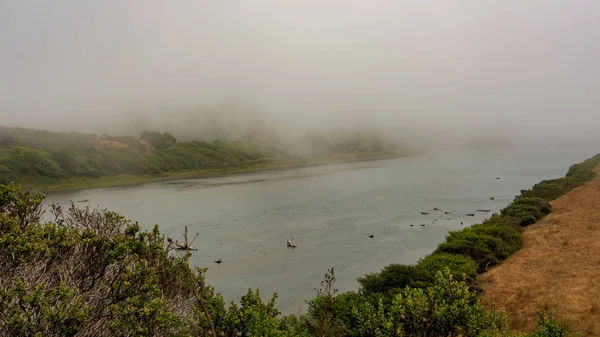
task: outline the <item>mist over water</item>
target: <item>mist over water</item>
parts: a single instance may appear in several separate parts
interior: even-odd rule
[[[319,129],[336,130],[360,126],[423,143],[443,143],[449,140],[491,137],[555,142],[598,140],[597,132],[600,80],[598,31],[600,3],[593,1],[532,0],[528,1],[361,1],[355,0],[261,1],[104,1],[86,2],[74,0],[44,1],[8,1],[0,2],[0,124],[71,131],[125,133],[136,128],[133,119],[156,120],[157,129],[204,122],[201,117],[207,109],[219,114],[232,110],[221,105],[242,99],[244,114],[256,121],[255,107],[276,132],[286,135]]]

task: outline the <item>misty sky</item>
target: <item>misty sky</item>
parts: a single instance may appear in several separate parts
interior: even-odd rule
[[[487,127],[519,133],[596,136],[600,120],[600,1],[594,0],[417,0],[413,1],[389,0],[171,0],[86,0],[1,0],[0,5],[0,124],[31,126],[91,123],[99,118],[148,109],[188,108],[214,103],[230,96],[243,96],[263,104],[274,119],[296,126],[333,120],[368,121],[391,128],[408,126],[437,131]]]

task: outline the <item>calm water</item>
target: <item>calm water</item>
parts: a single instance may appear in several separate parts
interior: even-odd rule
[[[375,271],[390,263],[413,263],[433,250],[449,231],[483,220],[490,215],[474,212],[477,208],[497,211],[510,202],[519,191],[544,179],[563,176],[570,165],[594,155],[597,148],[574,147],[497,150],[488,151],[452,150],[392,160],[333,165],[221,178],[189,180],[122,188],[99,189],[52,195],[47,198],[47,203],[89,199],[90,204],[117,211],[149,228],[158,223],[164,233],[181,240],[184,225],[188,225],[191,234],[200,233],[194,245],[200,249],[191,258],[192,263],[210,268],[207,274],[208,281],[229,300],[237,300],[250,288],[260,288],[264,298],[275,292],[279,293],[278,306],[284,313],[304,311],[304,300],[312,297],[326,270],[334,266],[340,290],[351,290],[357,287],[356,277]],[[293,237],[299,246],[288,250],[285,241]],[[454,213],[450,216],[433,210],[434,206]],[[224,258],[224,263],[217,265],[212,261]],[[477,213],[475,217],[466,217],[465,213]],[[432,212],[421,216],[421,211]]]

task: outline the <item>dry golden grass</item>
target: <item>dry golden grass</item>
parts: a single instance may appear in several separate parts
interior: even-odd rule
[[[554,310],[558,318],[568,323],[571,330],[578,332],[583,336],[600,336],[600,166],[595,170],[599,175],[591,181],[566,195],[552,202],[553,212],[536,224],[526,228],[523,233],[524,247],[508,259],[504,263],[481,275],[478,279],[484,290],[483,299],[484,303],[495,303],[499,310],[508,312],[510,329],[532,331],[535,326],[537,308]]]

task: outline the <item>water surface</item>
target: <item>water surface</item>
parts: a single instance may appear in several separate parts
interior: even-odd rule
[[[565,148],[544,147],[479,151],[459,149],[391,160],[339,164],[274,172],[267,172],[218,178],[189,180],[149,184],[135,187],[86,190],[49,196],[46,203],[89,199],[89,204],[117,211],[149,228],[158,223],[164,234],[181,239],[184,226],[188,226],[191,236],[198,232],[200,237],[194,243],[199,249],[190,260],[194,264],[210,268],[206,279],[229,300],[238,300],[250,288],[260,288],[264,298],[275,292],[279,293],[278,306],[285,314],[305,309],[303,301],[312,297],[326,270],[335,266],[338,287],[343,291],[357,288],[356,278],[367,273],[376,272],[389,263],[413,263],[433,250],[448,232],[481,221],[491,215],[474,211],[480,209],[499,210],[509,203],[519,191],[545,179],[563,176],[570,165],[594,155],[593,149],[574,146]],[[294,238],[298,245],[295,249],[286,248],[286,240]],[[225,261],[220,266],[212,262],[221,258]],[[465,213],[476,213],[475,217],[467,217]],[[453,211],[452,215],[445,215],[443,211]]]

